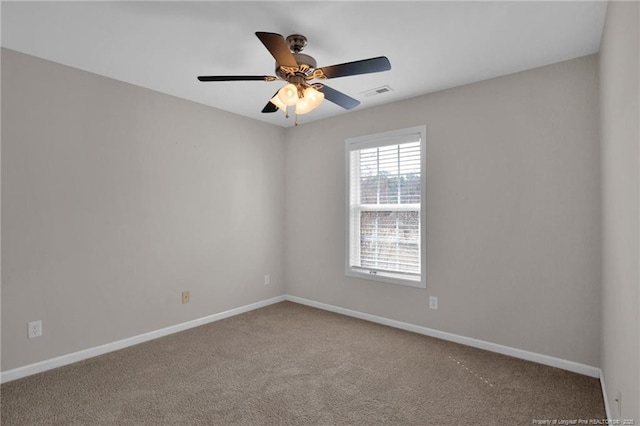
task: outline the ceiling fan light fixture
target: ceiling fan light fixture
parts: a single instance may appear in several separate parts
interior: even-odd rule
[[[305,114],[313,110],[321,104],[324,99],[324,94],[318,91],[312,87],[307,87],[303,93],[303,97],[297,102],[296,107],[296,114],[300,115]]]
[[[298,101],[296,105],[295,112],[298,115],[305,114],[311,111],[314,108],[311,108],[310,103],[306,98],[303,98]]]
[[[321,92],[317,90],[313,87],[308,87],[303,91],[304,99],[308,99],[309,104],[312,110],[319,106],[323,102],[325,95]]]
[[[298,91],[297,87],[293,84],[290,83],[285,86],[279,90],[277,96],[282,103],[288,106],[292,106],[296,104],[299,100]]]

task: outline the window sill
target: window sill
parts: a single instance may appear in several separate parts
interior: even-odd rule
[[[388,274],[379,272],[375,274],[360,271],[347,268],[345,275],[350,277],[381,282],[397,285],[416,288],[426,288],[426,284],[425,280],[418,278],[414,280],[412,279],[402,278]]]

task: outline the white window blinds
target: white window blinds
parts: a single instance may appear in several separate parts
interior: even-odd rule
[[[422,237],[421,220],[423,185],[422,173],[423,155],[423,132],[406,132],[395,132],[386,136],[347,142],[348,170],[349,179],[348,184],[348,272],[387,277],[398,280],[421,281],[422,271]]]

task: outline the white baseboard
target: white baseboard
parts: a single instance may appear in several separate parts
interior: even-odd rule
[[[68,354],[47,360],[5,371],[0,374],[0,383],[4,383],[63,366],[145,342],[192,328],[210,323],[280,302],[285,301],[285,295],[276,297],[250,304],[201,318],[120,340],[110,343]]]
[[[599,377],[602,391],[605,408],[605,411],[607,420],[611,421],[614,418],[612,418],[610,409],[609,402],[606,390],[604,376],[602,370],[600,370],[600,374]]]
[[[450,333],[385,318],[348,309],[314,301],[290,295],[285,295],[285,299],[289,301],[325,310],[381,324],[465,345],[498,353],[570,371],[596,378],[600,378],[601,374],[599,368],[575,362],[510,347]]]
[[[289,295],[283,295],[183,323],[91,348],[9,370],[0,373],[0,383],[4,383],[63,366],[138,344],[243,313],[277,303],[285,300],[393,327],[461,344],[502,354],[574,372],[596,378],[600,378],[607,417],[611,418],[601,370],[591,366],[480,340],[445,332],[348,309]]]

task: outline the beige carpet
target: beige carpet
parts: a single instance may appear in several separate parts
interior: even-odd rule
[[[0,387],[2,425],[127,425],[132,424],[207,425],[531,425],[540,420],[603,419],[605,415],[599,381],[592,378],[347,317],[284,301],[265,308],[37,375],[5,384]]]

